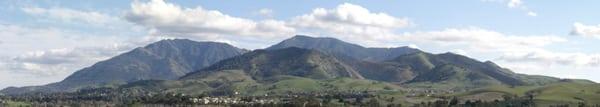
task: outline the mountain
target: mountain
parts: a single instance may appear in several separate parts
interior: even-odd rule
[[[261,84],[266,81],[273,82],[281,81],[280,76],[291,76],[295,78],[318,80],[325,80],[339,78],[364,79],[399,84],[404,84],[408,86],[439,86],[445,88],[459,88],[480,87],[492,85],[541,85],[559,81],[559,79],[543,76],[533,76],[514,73],[489,61],[483,62],[453,53],[433,54],[406,47],[392,48],[367,48],[332,38],[317,38],[298,35],[263,50],[257,50],[246,53],[246,50],[236,48],[228,44],[209,42],[197,42],[184,39],[164,40],[138,48],[105,61],[99,62],[90,67],[85,68],[76,72],[62,81],[43,86],[38,86],[19,88],[12,87],[2,90],[1,93],[55,92],[74,91],[82,88],[109,87],[141,80],[171,80],[184,81],[203,80],[210,77],[221,77],[225,74],[240,78],[224,79],[211,79],[224,83],[242,81],[237,79],[246,78]],[[198,86],[212,86],[211,84],[203,83]]]
[[[507,69],[502,68],[490,61],[483,62],[460,55],[452,53],[434,54],[423,52],[418,52],[416,53],[404,55],[388,61],[388,62],[406,66],[412,72],[418,76],[406,83],[411,84],[415,84],[422,83],[431,85],[436,84],[450,85],[453,87],[477,87],[502,84],[507,85],[526,85],[529,81],[522,80],[525,78],[529,78],[528,76],[517,74]]]
[[[173,80],[190,72],[210,65],[224,59],[239,55],[246,52],[246,50],[237,48],[233,46],[224,43],[208,42],[200,42],[184,39],[173,39],[171,40],[162,40],[148,45],[144,47],[140,47],[133,50],[106,60],[97,63],[91,66],[77,71],[62,81],[43,86],[38,86],[18,88],[13,87],[0,91],[3,93],[11,93],[34,92],[38,91],[43,92],[50,92],[73,91],[79,89],[88,87],[109,86],[116,84],[121,84],[141,80],[148,80],[152,79],[159,80]]]
[[[384,63],[383,61],[392,59],[398,56],[417,52],[421,52],[420,50],[406,47],[388,48],[368,48],[358,45],[342,41],[334,38],[318,37],[312,37],[300,35],[296,35],[266,49],[268,50],[281,49],[283,48],[294,47],[317,50],[335,57],[342,62],[351,67],[361,74],[364,78],[374,80],[392,82],[404,82],[412,79],[415,75],[396,64],[390,63]]]
[[[345,42],[334,38],[327,38],[323,37],[319,38],[312,37],[300,35],[297,35],[293,37],[267,48],[267,50],[287,48],[290,47],[296,47],[308,49],[314,49],[326,53],[334,55],[337,57],[348,57],[360,60],[369,61],[382,61],[392,59],[398,56],[415,52],[419,52],[420,50],[407,47],[387,48],[368,48],[358,45],[350,43]]]
[[[523,85],[524,84],[545,84],[558,81],[558,79],[544,76],[532,76],[514,73],[508,69],[502,68],[490,61],[483,62],[460,55],[449,53],[439,54],[435,55],[411,48],[406,47],[388,48],[366,48],[362,46],[346,42],[333,38],[313,37],[297,35],[270,47],[266,50],[280,49],[290,47],[297,47],[307,49],[314,49],[333,56],[343,63],[349,66],[358,72],[364,78],[373,80],[397,83],[403,83],[407,82],[414,83],[432,82],[437,83],[455,82],[469,86],[483,86],[491,84]]]
[[[289,48],[274,50],[256,50],[245,54],[221,61],[213,65],[182,77],[182,79],[188,79],[198,77],[215,72],[218,72],[226,70],[240,70],[257,80],[261,80],[275,76],[282,75],[286,75],[310,78],[313,79],[328,79],[341,77],[345,77],[359,79],[363,79],[363,77],[350,67],[342,62],[331,56],[318,51],[293,47]]]
[[[288,95],[292,93],[312,93],[351,92],[359,91],[380,93],[387,96],[392,92],[409,92],[396,97],[401,97],[410,103],[420,103],[417,101],[429,101],[420,98],[430,98],[426,95],[418,96],[419,93],[453,96],[463,99],[484,97],[494,100],[503,96],[512,96],[514,92],[530,93],[548,90],[553,91],[557,84],[562,84],[560,79],[543,76],[534,76],[514,73],[489,61],[483,62],[460,55],[451,53],[435,54],[423,52],[418,52],[399,56],[393,59],[379,62],[375,62],[355,60],[353,65],[359,65],[361,69],[368,69],[369,73],[362,73],[349,65],[350,61],[342,61],[331,55],[315,50],[292,47],[283,49],[267,50],[257,50],[238,56],[223,60],[210,66],[188,74],[177,80],[147,81],[140,81],[121,86],[120,90],[133,95],[140,95],[162,93],[182,93],[188,95],[202,95],[221,96],[240,95],[244,96],[281,95]],[[576,80],[561,80],[565,83],[572,83],[578,87],[596,83],[579,80],[575,82],[568,82]],[[578,90],[569,88],[568,91],[560,91],[564,94],[573,94]],[[589,93],[585,93],[585,100],[598,98]],[[598,87],[586,87],[586,91],[595,91]],[[550,93],[538,95],[554,97]],[[368,79],[366,75],[377,78]],[[563,101],[558,98],[551,101]],[[488,87],[501,87],[491,89]],[[543,87],[549,87],[554,89],[547,89]],[[403,84],[393,84],[397,82]]]
[[[364,79],[358,72],[334,57],[316,50],[306,49],[294,47],[271,50],[256,50],[231,58],[223,60],[210,66],[188,74],[175,81],[141,81],[128,84],[121,87],[123,90],[135,92],[154,93],[159,92],[170,92],[190,94],[196,94],[207,93],[211,95],[230,95],[234,92],[238,92],[248,95],[263,95],[267,93],[273,94],[277,93],[280,94],[294,92],[316,92],[339,91],[372,90],[395,90],[400,88],[395,85],[387,83]]]

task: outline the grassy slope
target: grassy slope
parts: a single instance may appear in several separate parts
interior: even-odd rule
[[[553,84],[540,88],[531,91],[539,92],[540,94],[536,96],[539,101],[552,102],[564,102],[568,103],[583,102],[590,104],[600,104],[600,85],[598,84],[592,84],[572,83],[556,83],[558,84]]]
[[[268,93],[277,94],[281,94],[289,92],[321,92],[334,90],[339,91],[360,91],[369,90],[373,91],[392,90],[399,90],[400,87],[388,83],[369,80],[346,78],[339,78],[319,80],[294,76],[288,76],[284,75],[276,76],[257,81],[253,79],[240,70],[228,70],[209,75],[200,79],[192,79],[177,81],[154,81],[138,82],[124,86],[125,89],[136,90],[147,90],[155,92],[170,92],[190,94],[199,94],[212,91],[237,92],[243,95],[263,95]]]
[[[575,104],[579,102],[584,102],[588,104],[600,104],[600,84],[587,83],[581,82],[560,82],[541,86],[519,86],[511,88],[512,87],[497,85],[475,90],[463,93],[454,94],[449,96],[456,96],[463,97],[472,96],[480,94],[497,93],[502,93],[507,95],[511,95],[524,96],[527,92],[536,93],[534,98],[538,103],[545,104],[555,104],[562,103]]]
[[[395,97],[399,99],[405,99],[400,102],[409,102],[428,101],[429,97],[424,97],[408,98],[416,101],[408,101],[404,96],[402,92],[396,90],[404,90],[400,87],[389,83],[369,80],[345,78],[338,78],[321,80],[292,76],[287,76],[283,75],[266,78],[263,80],[254,80],[243,72],[238,70],[229,70],[206,76],[201,79],[177,81],[164,81],[156,83],[152,82],[132,87],[136,88],[158,90],[162,90],[168,92],[173,92],[189,94],[198,94],[211,91],[238,92],[243,95],[283,94],[290,92],[324,92],[333,90],[338,91],[363,91],[368,90],[373,91],[377,91],[376,94],[388,98]],[[459,98],[470,99],[476,98],[483,99],[502,99],[502,95],[519,96],[524,96],[528,93],[539,93],[534,97],[539,104],[565,103],[574,104],[581,102],[585,102],[589,104],[600,104],[600,85],[583,81],[574,81],[559,82],[540,86],[538,85],[512,87],[504,85],[494,85],[483,88],[477,89],[462,93],[455,93],[446,96],[458,96]],[[429,84],[422,84],[423,85],[433,86],[430,88],[447,88],[448,86]],[[155,89],[151,87],[162,87]],[[150,87],[141,87],[143,86],[152,86]],[[462,85],[460,84],[451,84],[454,85]]]
[[[272,82],[264,82],[257,86],[253,87],[246,87],[247,90],[239,90],[239,91],[248,93],[251,95],[259,95],[268,93],[272,93],[279,94],[289,92],[320,92],[336,90],[339,91],[361,91],[368,90],[375,91],[392,90],[396,90],[400,87],[391,84],[380,82],[373,81],[369,80],[365,80],[346,78],[339,78],[322,80],[318,80],[306,78],[291,76],[276,76],[278,77],[271,78],[267,81],[274,81]]]
[[[523,86],[511,87],[504,85],[493,85],[495,86],[490,86],[483,88],[470,91],[463,93],[454,94],[454,95],[459,96],[463,96],[476,94],[488,92],[495,92],[507,94],[511,95],[524,96],[526,92],[531,91],[529,90],[535,89],[540,87],[542,86]]]
[[[0,106],[5,107],[28,107],[32,106],[31,104],[24,102],[7,101],[4,105],[0,105]]]

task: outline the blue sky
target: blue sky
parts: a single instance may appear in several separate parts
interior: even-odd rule
[[[600,81],[600,36],[600,15],[595,11],[600,10],[600,0],[584,0],[565,2],[553,2],[537,0],[452,0],[386,1],[382,0],[370,1],[294,1],[290,0],[256,1],[243,0],[219,1],[175,0],[141,0],[135,1],[119,0],[86,1],[78,0],[2,0],[0,4],[0,49],[4,50],[0,55],[0,87],[38,85],[59,81],[77,70],[131,49],[159,40],[169,38],[185,38],[200,41],[213,41],[229,43],[242,48],[253,49],[263,48],[294,35],[299,34],[321,37],[332,37],[369,47],[386,47],[409,46],[434,53],[455,52],[483,61],[490,60],[519,73],[554,76],[564,78],[578,78]]]

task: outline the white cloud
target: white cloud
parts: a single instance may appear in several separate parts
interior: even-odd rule
[[[509,68],[514,71],[521,73],[540,75],[551,76],[563,78],[589,79],[597,82],[600,81],[600,78],[597,78],[597,75],[600,75],[599,68],[600,70],[600,54],[580,53],[559,52],[555,52],[542,50],[528,53],[506,53],[493,61],[497,62],[501,66]]]
[[[530,11],[526,13],[528,14],[526,15],[533,16],[537,16],[537,13],[532,11]]]
[[[344,3],[332,9],[318,8],[315,9],[310,13],[294,17],[290,20],[290,25],[302,30],[302,32],[324,36],[330,36],[357,43],[369,46],[389,46],[380,41],[389,41],[390,39],[395,37],[394,30],[407,27],[411,25],[411,22],[406,18],[400,18],[389,15],[385,13],[378,13],[372,12],[361,6],[348,3]]]
[[[0,34],[4,43],[0,45],[0,49],[7,50],[0,53],[0,74],[11,78],[0,78],[0,81],[7,82],[11,82],[5,84],[18,86],[31,85],[36,85],[59,81],[68,75],[77,70],[101,60],[111,57],[121,52],[128,50],[137,45],[127,41],[127,37],[109,36],[104,36],[50,27],[31,27],[18,25],[4,24],[0,24]],[[7,86],[0,84],[0,88]]]
[[[31,51],[52,49],[55,48],[64,48],[87,47],[91,47],[118,42],[127,37],[113,36],[103,35],[99,35],[91,33],[87,33],[64,29],[53,27],[34,27],[17,25],[9,24],[0,24],[0,35],[2,35],[3,45],[0,45],[0,48],[12,50],[0,53],[0,56],[4,55],[15,56]]]
[[[163,35],[179,37],[199,38],[201,40],[209,40],[229,38],[239,38],[239,37],[268,39],[272,38],[287,37],[291,35],[295,32],[295,29],[287,26],[284,21],[270,20],[256,21],[227,15],[215,10],[206,10],[201,7],[191,8],[184,8],[174,4],[164,2],[163,0],[152,0],[152,1],[144,3],[137,1],[131,4],[131,11],[126,15],[126,19],[129,21],[155,30],[156,35]]]
[[[571,32],[571,35],[576,35],[586,37],[591,37],[600,38],[600,24],[598,25],[585,25],[581,23],[577,22],[576,21],[573,25],[573,28]]]
[[[26,8],[21,8],[21,10],[28,14],[38,16],[54,19],[59,20],[65,22],[69,22],[73,23],[78,22],[82,22],[93,25],[100,26],[108,26],[109,24],[113,24],[119,21],[119,18],[110,16],[110,15],[92,11],[82,11],[66,8],[57,8],[59,7],[51,8],[29,7],[24,7]]]
[[[462,49],[455,49],[450,51],[450,52],[457,54],[463,55],[466,56],[468,55],[468,52]]]
[[[329,28],[333,25],[342,25],[359,26],[363,26],[383,28],[398,28],[410,26],[410,22],[405,18],[397,18],[389,15],[385,13],[372,13],[367,9],[358,5],[347,3],[339,5],[334,9],[315,8],[312,13],[299,16],[293,19],[295,25],[303,27]]]
[[[593,67],[600,67],[600,54],[595,54],[573,53],[567,53],[553,52],[541,50],[542,51],[537,51],[526,53],[506,53],[498,59],[503,61],[520,63],[525,62],[530,62],[537,63],[541,65],[564,65],[580,67],[590,66]]]
[[[508,7],[513,8],[517,8],[522,6],[523,4],[524,3],[520,0],[509,0],[508,4],[507,5]]]
[[[256,13],[257,14],[267,18],[272,18],[273,16],[273,10],[271,9],[265,8],[261,8],[263,9],[259,9]]]
[[[410,48],[417,49],[421,49],[415,44],[409,44],[408,47]]]
[[[566,42],[567,40],[563,38],[556,36],[523,36],[509,35],[498,32],[493,31],[475,27],[471,27],[469,28],[451,28],[439,31],[421,31],[404,33],[402,37],[403,40],[428,44],[434,43],[440,46],[452,46],[465,47],[467,51],[484,52],[528,52],[531,50],[537,50],[542,48],[547,45],[555,43]]]
[[[514,9],[518,9],[522,11],[526,12],[526,15],[531,16],[533,17],[538,16],[537,12],[532,11],[534,10],[529,9],[529,7],[525,5],[525,3],[521,0],[482,0],[480,1],[487,2],[491,2],[506,3],[506,6],[509,8]]]
[[[175,4],[168,3],[162,0],[153,0],[149,2],[141,2],[135,1],[131,6],[131,11],[124,17],[129,21],[146,27],[151,29],[151,35],[158,36],[166,36],[186,38],[190,38],[196,40],[226,41],[237,45],[250,46],[247,44],[266,43],[264,45],[297,34],[315,34],[315,36],[330,36],[357,43],[368,46],[391,47],[398,46],[382,42],[382,40],[388,41],[392,38],[396,37],[394,30],[401,28],[407,27],[411,25],[407,18],[399,18],[391,16],[385,13],[375,13],[357,5],[346,3],[340,5],[333,9],[318,8],[307,14],[297,16],[287,21],[274,20],[270,19],[266,20],[258,21],[231,16],[215,10],[206,10],[201,7],[191,8],[181,7]],[[271,9],[261,9],[259,13],[272,13]],[[249,48],[256,48],[262,46],[253,46]]]
[[[131,46],[127,46],[116,44],[111,46],[99,47],[89,47],[67,48],[53,49],[41,51],[37,51],[29,52],[25,54],[5,60],[5,65],[8,71],[15,73],[23,73],[41,76],[59,76],[71,74],[73,72],[86,66],[89,66],[94,63],[101,60],[107,59],[124,51],[128,50],[132,48]]]
[[[5,57],[0,60],[0,74],[2,74],[0,81],[4,82],[0,84],[0,88],[3,88],[7,86],[17,86],[40,85],[59,81],[63,79],[75,71],[84,67],[89,66],[94,63],[108,57],[113,55],[103,55],[96,52],[112,52],[114,51],[102,50],[97,50],[89,48],[87,49],[68,49],[54,49],[42,51],[30,52],[20,56],[14,57]]]
[[[33,28],[11,25],[0,25],[0,35],[3,35],[3,39],[10,41],[5,44],[0,46],[0,48],[11,50],[0,54],[0,57],[7,57],[4,64],[12,69],[5,71],[12,71],[27,72],[47,74],[55,74],[51,72],[64,72],[64,69],[58,69],[59,68],[66,68],[52,65],[71,64],[80,64],[80,61],[86,61],[90,59],[96,62],[95,58],[100,56],[104,57],[114,55],[110,51],[103,49],[98,49],[93,47],[103,47],[103,45],[120,41],[116,38],[106,37],[97,37],[88,35],[90,37],[85,37],[86,35],[65,31],[58,29]],[[86,48],[93,48],[91,49],[81,49],[81,47]],[[50,65],[48,66],[39,66],[41,65]],[[55,66],[57,69],[53,69]]]

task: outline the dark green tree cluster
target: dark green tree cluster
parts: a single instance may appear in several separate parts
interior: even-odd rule
[[[536,107],[536,105],[534,101],[533,100],[533,96],[520,97],[505,95],[503,100],[485,101],[480,100],[476,100],[472,101],[473,100],[467,100],[463,102],[461,102],[458,98],[454,97],[449,100],[439,100],[431,102],[423,102],[419,104],[413,105],[416,107]]]

